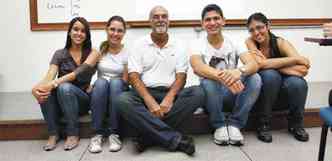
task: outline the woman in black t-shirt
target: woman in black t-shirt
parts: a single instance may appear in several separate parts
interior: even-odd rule
[[[37,100],[41,107],[44,119],[47,124],[49,137],[47,143],[43,148],[46,152],[55,149],[59,136],[59,122],[60,116],[63,116],[66,121],[66,125],[65,130],[67,138],[66,137],[64,148],[66,150],[70,150],[76,147],[79,142],[79,114],[88,112],[88,109],[90,100],[87,91],[91,78],[94,73],[94,67],[99,56],[98,52],[91,47],[91,39],[89,25],[87,21],[82,17],[77,17],[71,20],[67,34],[67,38],[65,48],[56,51],[53,56],[47,73],[43,80],[33,87],[32,93]]]
[[[272,142],[272,136],[270,132],[270,123],[272,107],[275,106],[278,99],[283,100],[277,102],[287,102],[287,106],[289,110],[288,121],[288,130],[298,141],[308,141],[309,137],[308,133],[303,128],[303,115],[308,89],[306,80],[302,78],[307,74],[310,67],[310,63],[308,59],[300,55],[290,42],[280,37],[275,36],[270,30],[270,21],[261,13],[255,13],[248,18],[247,25],[249,32],[251,36],[246,41],[246,45],[251,52],[259,66],[259,75],[261,76],[263,84],[260,95],[257,101],[256,106],[259,116],[257,133],[259,139],[265,142]]]

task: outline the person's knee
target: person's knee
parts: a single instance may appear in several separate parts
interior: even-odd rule
[[[61,83],[57,88],[58,95],[59,94],[68,94],[72,93],[72,90],[74,86],[73,84],[65,82],[66,83]]]
[[[265,85],[272,85],[277,83],[279,84],[281,82],[282,78],[280,74],[277,70],[271,69],[266,69],[268,70],[263,70],[259,72],[260,78],[261,76],[262,81],[264,84]]]
[[[125,84],[122,79],[113,79],[115,80],[110,80],[109,85],[110,90],[111,94],[114,93],[114,94],[119,93],[123,91],[124,91],[125,88],[124,85]]]
[[[114,86],[112,87],[117,86],[123,86],[124,82],[122,79],[113,79],[109,81],[110,86]]]
[[[286,81],[285,79],[285,86],[288,90],[293,91],[302,92],[300,93],[307,92],[308,88],[308,86],[306,80],[300,77],[292,76],[293,77],[289,77]]]
[[[205,93],[203,88],[199,86],[195,86],[193,90],[194,90],[194,95],[198,97],[205,97]]]
[[[254,74],[249,76],[248,75],[247,82],[248,80],[247,85],[251,88],[257,91],[260,91],[262,84],[262,80],[259,74]]]
[[[95,82],[94,84],[94,88],[99,89],[107,89],[108,85],[108,81],[106,79],[102,78],[98,78]]]
[[[125,113],[129,111],[130,109],[130,102],[129,95],[126,93],[122,93],[122,94],[115,98],[114,100],[114,104],[117,108],[117,111],[120,113]]]
[[[200,86],[202,87],[203,91],[205,91],[207,93],[215,92],[216,91],[218,82],[217,82],[213,80],[207,79],[203,79],[202,81],[201,79]]]
[[[193,98],[199,100],[199,102],[205,102],[205,93],[203,88],[199,86],[194,86],[190,87],[192,92]]]

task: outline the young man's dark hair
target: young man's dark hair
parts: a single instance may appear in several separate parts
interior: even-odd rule
[[[201,19],[203,20],[205,15],[206,15],[206,13],[211,11],[215,11],[220,14],[221,17],[225,17],[223,15],[223,13],[221,9],[218,5],[214,4],[210,4],[205,7],[204,8],[201,15]]]

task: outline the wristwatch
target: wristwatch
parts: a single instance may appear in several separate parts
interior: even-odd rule
[[[241,73],[241,75],[245,75],[246,73],[246,68],[243,66],[242,66],[238,68]]]

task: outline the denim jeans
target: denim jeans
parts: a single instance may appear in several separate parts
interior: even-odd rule
[[[230,90],[226,86],[219,82],[213,80],[207,79],[201,79],[201,85],[205,91],[206,95],[206,99],[205,108],[209,114],[210,122],[213,128],[217,129],[228,124],[239,128],[243,128],[246,124],[248,117],[250,111],[259,95],[261,86],[262,85],[260,76],[257,74],[252,75],[241,78],[242,81],[245,87],[241,93],[237,94],[232,94]],[[233,107],[232,111],[227,120],[222,108],[226,105]]]
[[[272,109],[276,104],[280,105],[280,101],[288,107],[289,111],[288,119],[289,127],[303,127],[303,118],[304,108],[306,100],[308,88],[307,83],[302,77],[292,76],[281,74],[277,70],[269,69],[267,70],[263,70],[259,71],[259,75],[261,76],[263,84],[262,88],[261,93],[256,104],[257,111],[259,115],[259,123],[270,123]]]
[[[81,89],[74,85],[66,82],[59,85],[56,89],[52,91],[46,102],[40,104],[44,119],[46,121],[49,135],[59,135],[59,118],[63,115],[66,121],[66,126],[65,131],[67,136],[79,136],[79,115],[88,112],[89,102],[89,95]]]
[[[115,134],[119,134],[119,120],[120,118],[117,111],[117,107],[114,103],[114,99],[119,96],[122,92],[128,88],[122,79],[112,79],[109,81],[103,78],[98,78],[95,83],[91,95],[91,102],[90,106],[92,114],[92,127],[95,131],[96,134],[104,135]],[[108,127],[106,129],[104,126],[104,122],[107,117],[107,123]]]
[[[145,144],[154,145],[159,145],[170,150],[175,150],[183,135],[175,130],[180,126],[183,121],[191,117],[196,109],[204,104],[204,98],[205,98],[203,89],[197,86],[186,88],[181,90],[178,94],[169,113],[168,113],[161,119],[154,116],[147,108],[144,103],[144,101],[134,89],[131,89],[130,91],[122,93],[118,98],[115,103],[117,107],[122,107],[118,109],[118,110],[122,117],[138,131],[140,137],[144,140]],[[155,88],[148,88],[149,93],[153,96],[158,103],[160,103],[166,95],[168,91],[167,89]]]

